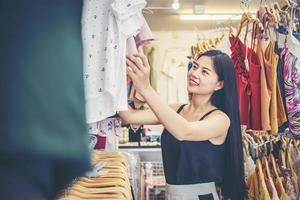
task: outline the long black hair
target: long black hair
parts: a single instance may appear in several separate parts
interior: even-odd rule
[[[238,100],[238,93],[235,74],[234,65],[231,58],[226,54],[218,50],[210,50],[200,54],[196,57],[197,61],[201,56],[207,56],[212,58],[215,69],[218,76],[218,81],[224,81],[224,87],[221,89],[214,92],[211,98],[211,101],[214,106],[226,113],[230,120],[230,126],[228,130],[227,137],[225,143],[225,168],[223,181],[221,186],[222,188],[222,194],[227,197],[229,197],[233,200],[238,200],[245,199],[246,195],[246,189],[244,175],[244,165],[242,139],[240,122]]]

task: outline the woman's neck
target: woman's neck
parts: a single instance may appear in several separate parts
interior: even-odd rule
[[[193,95],[191,100],[190,103],[189,110],[192,112],[198,112],[202,113],[208,111],[206,110],[210,110],[213,106],[214,107],[211,102],[211,95]]]

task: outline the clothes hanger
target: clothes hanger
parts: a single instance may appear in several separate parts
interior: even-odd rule
[[[264,6],[266,11],[268,15],[268,20],[267,20],[268,22],[267,23],[271,22],[274,23],[275,27],[278,28],[279,21],[277,15],[276,17],[275,10],[274,12],[271,5],[266,5]]]
[[[287,9],[291,7],[291,5],[289,1],[290,0],[280,0],[280,1],[279,5],[280,3],[280,8],[283,10]]]
[[[246,130],[246,133],[249,138],[252,142],[254,144],[258,143],[256,141],[256,135],[255,135],[253,130]]]
[[[245,25],[246,23],[247,27],[249,25],[249,21],[253,18],[250,13],[249,10],[249,4],[246,4],[241,2],[240,5],[240,7],[243,12],[240,22],[238,26],[236,37],[238,37],[239,36],[242,29]],[[244,9],[243,4],[246,7],[247,11]]]
[[[284,20],[284,16],[289,22],[290,18],[289,12],[288,12],[285,10],[281,9],[281,7],[278,2],[274,2],[273,4],[273,8],[276,12],[277,11],[279,22],[280,25],[284,25],[284,22],[281,22]]]
[[[283,12],[280,7],[278,3],[279,2],[275,2],[271,4],[272,11],[273,11],[276,16],[278,21],[280,22],[282,20],[280,14]]]
[[[209,48],[215,48],[215,41],[211,38],[208,40],[208,44]]]
[[[273,15],[276,20],[275,19],[276,24],[275,24],[278,29],[279,23],[281,20],[280,11],[276,9],[274,4],[270,4],[271,10],[273,14]]]
[[[244,12],[241,19],[237,29],[237,32],[236,37],[240,37],[239,36],[243,27],[246,25],[248,26],[250,22],[250,20],[251,20],[253,19],[250,13],[248,12]]]

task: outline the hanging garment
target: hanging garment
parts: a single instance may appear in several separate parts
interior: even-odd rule
[[[267,179],[266,182],[268,188],[270,192],[271,198],[271,200],[279,200],[278,194],[276,188],[272,179]]]
[[[288,196],[292,199],[297,199],[297,195],[293,184],[291,178],[290,174],[290,170],[288,169],[282,169],[283,176],[285,179],[285,190]]]
[[[255,186],[255,182],[254,178],[256,178],[253,176],[256,176],[256,172],[253,172],[248,178],[247,183],[248,199],[249,200],[255,200],[256,196]]]
[[[274,45],[272,54],[276,57],[278,58],[277,62],[276,64],[273,60],[273,75],[276,74],[273,78],[275,80],[276,84],[276,99],[277,111],[277,115],[278,127],[280,127],[286,123],[287,122],[287,118],[285,108],[286,110],[285,105],[283,101],[284,98],[282,97],[280,89],[279,82],[277,78],[278,77],[277,73],[278,69],[277,68],[279,61],[280,56],[277,55],[276,50],[276,45],[275,47]],[[276,134],[278,132],[278,128],[277,130]]]
[[[155,39],[154,38],[150,29],[144,17],[142,17],[143,21],[143,23],[142,25],[136,32],[133,36],[128,38],[126,42],[126,55],[128,55],[137,54],[139,48],[148,42],[149,42]]]
[[[270,93],[271,97],[270,102],[270,109],[269,113],[270,117],[271,133],[273,133],[273,134],[278,132],[278,127],[277,112],[277,108],[276,89],[276,72],[274,68],[275,64],[276,66],[278,62],[278,56],[272,53],[274,48],[273,43],[271,40],[265,50],[264,59],[266,73],[266,77],[267,83],[270,89]]]
[[[286,194],[283,184],[281,176],[280,178],[279,176],[276,180],[276,185],[275,183],[277,191],[279,195],[280,200],[291,200],[287,193]]]
[[[138,47],[142,46],[148,42],[152,41],[153,39],[154,41],[154,37],[151,31],[149,26],[144,17],[143,18],[143,23],[142,27],[138,30],[138,34],[136,34],[135,38],[134,36],[137,48],[140,48]]]
[[[142,53],[143,51],[143,46],[148,42],[154,40],[154,38],[150,29],[146,21],[143,16],[143,23],[142,27],[138,29],[136,34],[131,37],[127,39],[126,44],[126,55],[128,56],[139,53],[138,52],[138,48]],[[135,90],[133,86],[132,86],[130,94],[133,94],[133,96],[129,96],[130,99],[135,99],[139,101],[144,102],[145,101],[143,97],[138,93]],[[127,82],[130,84],[132,84],[129,76],[127,76]]]
[[[184,104],[188,102],[187,81],[187,73],[188,73],[186,65],[186,52],[184,49],[170,48],[172,49],[167,49],[165,52],[163,65],[161,70],[163,74],[166,79],[167,85],[166,91],[159,90],[161,89],[160,87],[158,91],[162,97],[164,97],[168,104]]]
[[[245,45],[241,42],[239,38],[232,36],[229,39],[231,43],[231,50],[232,52],[231,57],[234,63],[237,81],[239,102],[239,107],[241,123],[249,128],[259,130],[261,129],[260,98],[260,73],[261,69],[257,55],[252,48],[247,48],[247,60],[246,57],[246,49]],[[246,66],[247,64],[249,67],[249,72],[247,71]]]
[[[298,58],[293,55],[289,50],[290,49],[285,48],[282,53],[285,57],[284,73],[285,79],[285,91],[286,105],[288,114],[289,128],[291,132],[296,138],[300,138],[300,76],[299,71],[300,71],[299,67],[300,65],[298,61]]]
[[[267,37],[265,33],[256,33],[257,41],[256,52],[258,56],[260,63],[261,69],[260,80],[261,92],[260,90],[261,98],[261,118],[262,130],[271,130],[270,115],[269,111],[270,111],[271,91],[271,90],[267,82],[266,75],[267,77],[266,71],[266,67],[264,61],[264,54],[265,46],[263,40]],[[260,7],[258,13],[258,17],[263,24],[265,24],[265,22],[267,15],[266,10],[264,7]]]
[[[254,171],[255,173],[255,164],[252,158],[250,157],[252,156],[248,156],[244,162],[244,167],[245,171],[244,169],[245,173],[245,178],[250,177],[253,173]]]
[[[286,47],[287,47],[283,53],[286,59],[284,68],[285,84],[285,91],[286,103],[288,115],[289,124],[289,128],[291,132],[296,138],[300,138],[300,62],[298,61],[298,57],[300,54],[300,42],[293,36],[292,32],[292,25],[289,28],[289,33],[286,40]]]
[[[260,85],[260,79],[261,67],[259,61],[259,59],[257,55],[252,48],[249,48],[248,51],[249,72],[249,78],[251,93],[251,121],[251,128],[255,130],[261,130],[261,97],[260,90],[261,92]]]
[[[262,168],[260,160],[257,160],[256,163],[258,170],[257,174],[259,187],[258,188],[259,190],[260,200],[271,200],[269,192],[268,192],[264,176],[262,169]]]
[[[278,127],[282,125],[283,123],[287,121],[286,118],[285,114],[284,107],[281,96],[277,79],[277,67],[279,56],[275,53],[274,48],[274,44],[272,40],[271,40],[268,45],[265,51],[265,55],[264,60],[265,64],[266,76],[267,82],[270,88],[271,92],[271,101],[270,112],[271,132],[274,133],[278,133]]]
[[[270,114],[271,94],[271,89],[269,85],[268,84],[267,77],[266,66],[264,60],[263,41],[259,39],[258,42],[257,49],[257,53],[262,67],[261,70],[260,82],[261,88],[261,111],[262,129],[265,130],[271,130]]]
[[[147,3],[143,0],[105,0],[101,1],[93,0],[84,0],[82,19],[82,31],[84,54],[84,74],[87,122],[91,123],[99,121],[114,115],[118,111],[127,110],[127,96],[126,73],[126,42],[127,38],[132,37],[143,24],[144,20],[141,11]]]
[[[246,125],[248,129],[250,126],[251,128],[250,121],[250,101],[251,91],[249,81],[249,74],[245,66],[244,59],[245,61],[245,48],[239,38],[232,36],[228,39],[230,39],[231,45],[231,50],[232,52],[231,57],[233,61],[235,69],[237,82],[238,94],[239,105],[240,117],[241,124]]]
[[[94,123],[92,123],[88,124],[88,133],[97,136],[97,143],[95,147],[95,149],[104,149],[108,151],[114,151],[118,149],[119,137],[121,133],[121,119],[117,117],[110,117],[112,118],[107,118],[104,120]]]
[[[281,100],[283,104],[284,111],[286,118],[286,122],[281,125],[278,130],[280,132],[284,132],[287,127],[288,127],[286,103],[284,88],[284,56],[281,56],[282,48],[279,48],[279,45],[277,40],[275,43],[275,51],[276,53],[279,57],[277,68],[277,79],[279,87],[280,95],[281,95]],[[277,114],[280,115],[282,115],[282,112],[279,108],[278,111],[281,112]],[[280,99],[278,99],[278,103],[280,100]],[[278,120],[280,117],[278,116]]]

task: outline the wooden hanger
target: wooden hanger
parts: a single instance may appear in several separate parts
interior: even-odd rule
[[[246,131],[248,135],[247,135],[250,140],[251,140],[253,145],[257,143],[255,140],[257,137],[254,133],[254,131],[250,130],[248,130]]]
[[[247,141],[248,143],[252,143],[252,142],[249,137],[249,134],[245,133],[243,133],[242,136],[244,141]]]
[[[283,10],[285,10],[291,7],[291,5],[289,1],[290,0],[280,0],[280,4],[279,2],[280,6],[280,8]]]
[[[276,9],[279,7],[275,6],[275,4],[273,3],[269,6],[271,6],[271,10],[276,19],[277,25],[279,25],[280,20],[281,22],[280,10]]]
[[[251,20],[253,20],[253,18],[249,12],[244,12],[240,21],[237,31],[236,37],[240,37],[239,36],[243,27],[246,25],[248,26]]]
[[[265,23],[269,24],[271,21],[275,26],[277,29],[279,25],[279,20],[275,13],[275,10],[274,12],[271,5],[265,5],[265,9],[267,13],[268,19],[267,17],[267,22]]]
[[[275,2],[273,3],[272,4],[272,9],[276,12],[279,22],[282,20],[281,17],[281,15],[286,15],[289,13],[281,9],[279,4],[277,3],[279,2]]]

